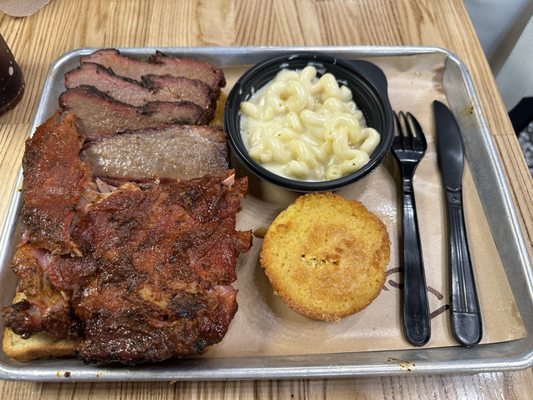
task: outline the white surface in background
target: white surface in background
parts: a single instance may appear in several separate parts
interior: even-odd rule
[[[503,99],[508,110],[512,109],[522,98],[529,97],[533,97],[533,18],[531,18],[525,28],[509,56],[496,76],[496,81]]]
[[[465,0],[466,7],[486,56],[489,61],[499,89],[507,109],[512,109],[522,98],[533,96],[533,21],[531,16],[533,8],[533,0]]]
[[[473,24],[486,56],[489,60],[494,56],[497,49],[503,41],[513,25],[520,16],[524,8],[527,4],[529,0],[465,0],[465,5]]]

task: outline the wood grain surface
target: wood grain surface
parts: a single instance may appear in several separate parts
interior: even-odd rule
[[[461,0],[272,0],[203,0],[55,0],[31,17],[15,18],[0,14],[0,31],[11,48],[24,73],[27,91],[18,107],[0,118],[0,219],[4,220],[9,197],[20,165],[25,137],[36,109],[42,86],[50,64],[64,52],[81,47],[244,45],[434,45],[450,49],[464,61],[472,74],[483,109],[498,150],[531,254],[533,239],[533,184],[491,73]],[[195,398],[212,399],[332,399],[355,398],[382,399],[530,399],[533,392],[533,376],[531,368],[526,371],[453,376],[416,376],[352,379],[220,382],[109,383],[79,384],[0,382],[0,399],[92,399],[114,398],[143,399]]]

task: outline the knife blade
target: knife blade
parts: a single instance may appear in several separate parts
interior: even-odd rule
[[[448,237],[448,260],[450,276],[450,305],[452,332],[455,339],[464,346],[469,347],[478,343],[482,336],[482,325],[480,309],[470,255],[464,217],[462,194],[462,178],[464,162],[464,148],[460,128],[455,118],[447,106],[438,101],[434,101],[433,106],[436,128],[437,156],[446,198]]]

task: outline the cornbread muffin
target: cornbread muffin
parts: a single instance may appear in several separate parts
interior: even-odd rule
[[[266,233],[260,257],[260,261],[277,295],[295,311],[310,318],[330,321],[339,319],[359,311],[368,305],[378,296],[385,282],[387,265],[390,257],[390,243],[387,231],[383,223],[360,203],[331,193],[314,193],[301,196],[275,219]]]

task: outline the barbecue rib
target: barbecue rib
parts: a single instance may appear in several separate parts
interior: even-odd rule
[[[65,73],[65,88],[70,89],[81,86],[91,86],[113,98],[121,102],[135,106],[142,106],[147,103],[157,101],[167,102],[190,101],[203,109],[208,119],[212,118],[216,105],[216,96],[207,84],[201,81],[184,78],[177,78],[170,75],[161,76],[149,75],[143,77],[141,83],[131,79],[115,75],[111,69],[92,63],[82,63],[79,67]]]
[[[86,327],[78,353],[85,361],[134,363],[145,361],[159,361],[170,357],[200,353],[205,347],[222,339],[237,308],[236,291],[229,285],[236,279],[235,270],[237,253],[248,250],[251,240],[250,232],[235,232],[235,217],[247,184],[245,178],[238,180],[230,187],[222,183],[220,177],[209,176],[188,181],[156,184],[146,190],[141,190],[132,184],[125,185],[92,207],[85,218],[80,221],[73,234],[77,237],[83,250],[91,254],[98,260],[99,270],[83,291],[79,291],[73,297],[73,307]]]
[[[235,267],[238,254],[247,251],[251,244],[251,232],[235,232],[236,214],[247,187],[246,177],[232,183],[226,174],[179,182],[173,181],[150,185],[144,190],[131,183],[122,186],[92,205],[73,230],[72,236],[86,255],[82,257],[59,256],[28,246],[19,247],[12,267],[20,280],[19,289],[27,298],[3,310],[7,325],[17,334],[26,337],[44,330],[60,339],[78,337],[77,354],[87,362],[104,363],[114,362],[133,363],[164,360],[170,357],[197,354],[223,338],[237,309],[236,291],[230,284],[236,280]]]
[[[20,281],[16,292],[24,294],[24,298],[9,307],[2,309],[6,325],[22,337],[27,338],[38,332],[45,331],[58,338],[70,338],[77,337],[80,329],[77,319],[73,318],[73,314],[66,294],[54,287],[46,272],[44,265],[51,262],[52,258],[68,260],[80,260],[84,258],[65,256],[53,256],[44,250],[35,248],[28,245],[23,245],[17,249],[12,265],[13,270]]]
[[[225,86],[225,80],[223,72],[207,62],[186,58],[178,58],[167,56],[159,52],[147,62],[142,61],[125,56],[115,49],[103,49],[86,56],[80,58],[81,63],[88,62],[99,64],[112,69],[115,74],[121,76],[130,78],[139,81],[146,75],[170,75],[178,77],[185,77],[191,79],[196,79],[206,83],[217,93]]]
[[[190,102],[151,102],[142,107],[136,107],[117,101],[101,92],[90,86],[81,86],[62,93],[59,99],[59,105],[63,110],[74,113],[77,118],[77,126],[82,136],[89,140],[94,140],[128,130],[149,128],[178,123],[195,125],[208,123],[205,113],[199,106]]]
[[[31,138],[27,140],[23,161],[24,180],[23,185],[23,201],[19,216],[23,238],[33,246],[43,248],[58,254],[80,254],[78,247],[72,240],[70,236],[70,229],[80,197],[82,191],[89,179],[90,173],[86,165],[80,161],[79,155],[82,145],[82,140],[75,127],[75,119],[73,114],[67,114],[61,115],[55,114],[39,127]]]
[[[153,129],[130,131],[94,142],[88,145],[81,154],[81,159],[89,165],[92,171],[93,175],[120,181],[137,181],[141,182],[147,179],[162,178],[184,180],[200,177],[204,175],[221,173],[228,168],[226,137],[225,133],[218,128],[205,126],[172,125]]]

